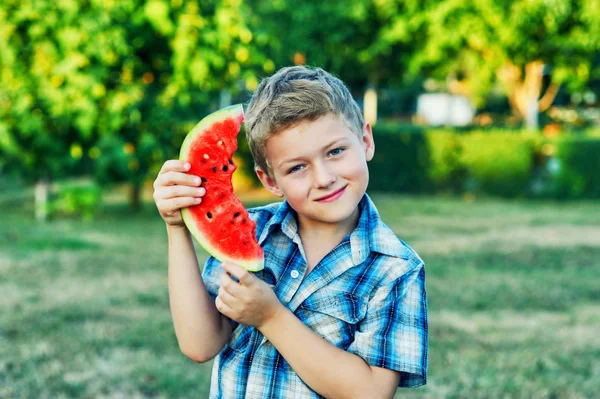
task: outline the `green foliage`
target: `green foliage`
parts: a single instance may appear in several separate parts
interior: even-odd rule
[[[429,157],[426,138],[422,133],[406,131],[400,131],[395,133],[375,128],[374,133],[376,155],[369,164],[370,174],[369,191],[421,193],[432,191],[432,187],[428,178],[426,165]]]
[[[350,0],[342,2],[325,2],[312,0],[299,2],[250,0],[248,3],[252,9],[252,23],[259,40],[269,41],[269,50],[277,66],[302,63],[322,67],[339,76],[351,87],[362,93],[366,84],[380,85],[391,82],[403,82],[406,66],[414,50],[419,44],[412,35],[414,28],[412,19],[421,5],[415,0],[399,2],[395,0]]]
[[[59,186],[54,200],[50,204],[50,215],[58,215],[72,217],[78,217],[86,221],[93,220],[101,204],[101,190],[99,186],[93,183],[67,183]]]
[[[426,133],[429,154],[428,171],[428,176],[439,190],[442,192],[461,193],[465,188],[467,173],[465,166],[461,162],[461,146],[458,136],[455,131],[449,130],[437,130]]]
[[[600,171],[600,137],[567,137],[556,141],[556,157],[559,162],[558,172],[554,174],[551,181],[553,194],[560,198],[600,198],[600,176],[597,171]]]
[[[374,127],[376,154],[370,165],[370,191],[417,193],[440,192],[459,194],[467,192],[513,198],[518,197],[540,196],[566,198],[598,198],[600,194],[600,181],[596,172],[599,167],[600,139],[591,134],[587,137],[577,137],[569,136],[550,143],[528,131],[509,131],[501,129],[491,129],[480,131],[462,131],[442,129],[423,130],[422,128],[404,129],[403,125],[398,125],[395,132],[392,124]],[[555,161],[541,155],[541,145],[551,145],[556,147],[559,171],[548,170]],[[540,193],[532,193],[532,183],[541,177],[544,188]]]
[[[186,132],[186,121],[195,122],[218,105],[216,101],[220,89],[238,91],[256,87],[255,71],[268,61],[254,43],[254,36],[245,23],[247,8],[242,2],[226,0],[195,1],[137,0],[80,2],[75,0],[27,2],[8,0],[0,3],[0,116],[0,167],[24,170],[31,179],[95,172],[101,180],[128,181],[136,185],[157,171],[157,165],[176,155]]]
[[[420,44],[410,59],[409,71],[415,76],[427,71],[442,80],[446,80],[449,75],[464,79],[475,102],[480,105],[497,80],[497,71],[510,62],[522,71],[527,63],[538,60],[552,67],[552,80],[556,83],[568,83],[571,88],[582,88],[594,73],[593,55],[600,50],[600,28],[596,16],[600,10],[598,0],[531,1],[527,0],[512,0],[508,1],[486,0],[467,2],[460,0],[433,0],[423,2],[413,15],[414,21],[413,39]],[[507,94],[511,93],[512,87],[505,87]]]
[[[254,160],[251,153],[248,143],[245,136],[245,126],[243,123],[237,138],[238,145],[238,149],[235,155],[241,159],[241,166],[236,170],[236,174],[241,174],[243,178],[250,182],[251,186],[255,187],[261,187],[262,185],[255,172],[254,171]]]
[[[219,95],[241,97],[256,88],[260,77],[270,74],[278,67],[295,62],[322,66],[338,75],[360,95],[366,84],[399,86],[411,76],[465,77],[475,98],[484,98],[496,80],[496,71],[507,62],[522,68],[528,62],[539,59],[553,67],[553,79],[579,88],[595,74],[593,56],[600,48],[600,27],[595,18],[599,11],[596,0],[553,2],[513,0],[501,4],[493,0],[470,2],[454,0],[403,1],[389,0],[352,0],[348,2],[203,0],[48,1],[4,0],[0,8],[0,171],[17,171],[31,180],[94,173],[100,182],[127,181],[139,187],[144,180],[155,175],[164,160],[175,157],[189,126],[220,106]],[[384,156],[393,160],[391,168],[375,160],[374,165],[387,180],[374,181],[374,187],[400,186],[412,192],[437,187],[455,192],[467,182],[467,165],[478,170],[475,177],[486,180],[495,173],[472,153],[466,159],[458,158],[454,149],[476,145],[458,143],[452,135],[435,138],[401,138],[397,148],[410,150],[402,157]],[[412,178],[406,168],[414,162],[423,162]],[[381,138],[381,145],[393,145],[396,137]],[[524,157],[515,155],[522,171],[526,168]],[[496,190],[507,191],[506,183],[494,183]],[[392,128],[380,127],[379,134]],[[410,81],[420,87],[420,79]]]
[[[422,134],[426,131],[425,127],[420,125],[408,123],[384,122],[380,122],[373,128],[377,135],[395,135],[399,133],[404,134]]]
[[[523,132],[516,133],[500,131],[490,133],[478,132],[462,135],[458,138],[460,149],[460,158],[458,162],[467,172],[468,176],[476,183],[475,191],[506,197],[513,197],[526,195],[532,177],[534,146],[534,138]]]

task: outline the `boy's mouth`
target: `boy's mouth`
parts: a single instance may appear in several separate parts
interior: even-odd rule
[[[331,202],[336,200],[340,197],[341,197],[345,190],[347,186],[345,186],[340,189],[335,191],[332,193],[322,197],[316,199],[315,201],[320,202]]]

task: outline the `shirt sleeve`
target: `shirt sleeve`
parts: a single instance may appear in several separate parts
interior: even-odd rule
[[[202,273],[202,278],[207,290],[213,301],[215,301],[217,296],[220,285],[220,275],[225,271],[221,266],[221,262],[215,258],[211,256],[209,256],[204,265]],[[239,324],[231,319],[227,318],[230,322],[234,330],[237,326]]]
[[[224,270],[221,266],[221,262],[215,258],[211,256],[209,256],[204,265],[202,272],[202,277],[205,285],[210,296],[215,300],[218,294],[218,290],[220,285],[220,275]]]
[[[425,274],[424,265],[421,261],[419,265],[391,283],[377,289],[374,296],[369,300],[365,318],[358,324],[354,341],[347,350],[363,358],[369,365],[399,371],[401,375],[399,387],[418,387],[426,384],[428,336],[427,305],[425,286]]]

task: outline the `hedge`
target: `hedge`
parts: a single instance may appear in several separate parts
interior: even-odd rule
[[[470,192],[511,198],[531,196],[542,196],[558,198],[600,198],[600,191],[600,135],[588,132],[586,137],[568,136],[551,140],[533,132],[498,129],[474,130],[470,131],[446,129],[419,130],[415,129],[404,130],[400,125],[395,132],[389,124],[382,129],[374,128],[376,155],[370,166],[370,191],[387,191],[413,193],[447,192],[454,193]],[[545,145],[553,146],[556,154],[549,156],[541,152]],[[534,180],[543,179],[543,190],[534,191]],[[554,164],[557,168],[548,168]]]
[[[556,147],[557,171],[551,178],[551,187],[550,194],[559,198],[600,198],[600,137],[593,137],[569,137],[557,140],[555,143]]]
[[[556,139],[545,139],[542,135],[522,130],[494,129],[476,130],[454,129],[426,129],[420,126],[396,124],[378,124],[373,129],[376,149],[374,158],[369,164],[370,175],[369,192],[377,191],[418,194],[437,193],[465,193],[486,194],[510,198],[540,196],[556,198],[600,198],[600,133],[587,131],[585,137],[569,135]],[[237,155],[243,164],[239,171],[256,186],[261,185],[250,166],[254,165],[242,131],[237,141],[240,145]],[[548,145],[552,151],[548,152]]]

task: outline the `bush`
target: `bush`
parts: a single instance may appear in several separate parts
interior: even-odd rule
[[[101,200],[101,190],[99,186],[93,183],[68,183],[59,186],[55,195],[56,198],[50,203],[50,215],[55,216],[59,215],[71,217],[78,217],[84,220],[93,220],[100,206]]]
[[[449,129],[434,129],[426,131],[421,127],[393,131],[393,125],[377,126],[374,130],[376,149],[376,155],[370,166],[371,172],[370,188],[375,191],[388,191],[414,193],[441,192],[461,193],[467,191],[472,191],[507,197],[523,195],[527,193],[532,173],[536,139],[523,132],[497,131],[477,131],[465,132]]]
[[[455,193],[459,193],[463,192],[466,185],[467,177],[467,171],[461,161],[461,145],[457,133],[451,130],[438,130],[425,133],[428,147],[429,159],[427,167],[429,179],[434,183],[438,191]]]
[[[400,131],[396,133],[387,130],[378,126],[374,131],[376,154],[373,160],[369,163],[370,175],[369,189],[374,191],[420,193],[433,191],[434,187],[428,175],[427,166],[429,158],[428,148],[425,135],[421,133]]]
[[[558,167],[551,180],[552,193],[559,198],[600,198],[600,159],[600,137],[592,137],[567,137],[559,139],[555,142],[556,148],[556,158],[558,162]]]
[[[480,132],[473,132],[459,137],[460,157],[459,164],[464,167],[473,186],[467,188],[477,191],[504,197],[511,197],[522,196],[527,194],[532,175],[535,143],[535,138],[524,132],[516,133],[501,131],[497,131],[492,134]]]
[[[586,136],[569,136],[549,142],[557,148],[557,162],[560,166],[560,173],[553,173],[548,169],[547,156],[540,148],[550,143],[540,135],[523,130],[499,129],[427,129],[422,126],[390,123],[378,123],[373,129],[376,152],[374,159],[369,163],[370,175],[369,191],[377,191],[418,194],[439,192],[458,194],[469,192],[505,197],[546,196],[565,198],[600,198],[600,176],[596,172],[600,167],[600,134],[598,130],[587,132]],[[242,130],[238,139],[239,146],[238,153],[241,165],[239,177],[256,186],[261,186],[252,169],[253,161]]]

